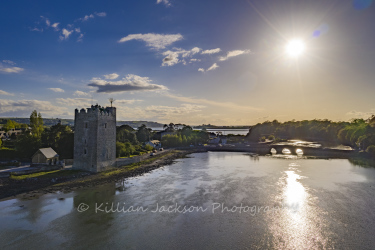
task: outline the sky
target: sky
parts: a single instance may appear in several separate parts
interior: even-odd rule
[[[251,125],[268,120],[280,120],[328,119],[335,121],[347,121],[353,118],[367,118],[375,113],[375,4],[370,0],[248,0],[147,0],[79,1],[3,0],[0,9],[0,117],[29,117],[34,108],[46,118],[74,118],[74,109],[89,108],[93,103],[109,107],[109,98],[115,98],[113,105],[117,108],[117,120],[143,120],[167,123],[234,125]],[[303,43],[304,51],[297,57],[291,56],[285,49],[288,43],[296,38]]]

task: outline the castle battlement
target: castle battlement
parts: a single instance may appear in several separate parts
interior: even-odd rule
[[[112,116],[116,116],[116,108],[114,107],[103,107],[99,105],[92,105],[91,108],[83,108],[79,110],[77,109],[75,109],[75,113],[76,115],[79,114],[79,116],[86,115],[84,114],[90,115],[95,114],[105,116],[103,115]]]

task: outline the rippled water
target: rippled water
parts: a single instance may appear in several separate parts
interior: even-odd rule
[[[324,160],[316,159],[305,159],[296,156],[274,157],[253,157],[247,154],[230,152],[211,152],[197,154],[142,176],[121,182],[65,194],[49,194],[34,200],[14,199],[0,202],[0,249],[68,248],[79,249],[127,248],[134,249],[151,248],[155,249],[252,248],[295,249],[323,249],[327,248],[348,249],[375,249],[375,241],[373,234],[375,227],[375,169],[358,167],[343,159]]]

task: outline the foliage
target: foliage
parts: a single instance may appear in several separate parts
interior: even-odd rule
[[[5,148],[4,147],[0,149],[0,159],[15,159],[17,157],[17,153],[15,149]]]
[[[147,126],[143,124],[139,127],[138,128],[136,134],[137,140],[140,142],[145,142],[150,140],[151,136],[151,129],[146,127]]]
[[[146,144],[144,148],[146,151],[150,151],[154,149],[151,145],[147,144],[147,146]]]
[[[269,135],[268,138],[268,140],[275,140],[275,136],[273,135]]]
[[[59,155],[61,159],[69,159],[73,158],[74,144],[74,135],[72,129],[68,126],[58,123],[48,129],[44,130],[41,137],[42,147],[52,147]]]
[[[367,147],[366,152],[372,155],[373,156],[375,156],[375,145],[371,145]]]
[[[18,123],[12,120],[8,119],[6,123],[2,127],[2,129],[6,132],[12,129],[27,128],[27,124]]]
[[[134,153],[135,151],[135,147],[129,142],[122,143],[117,141],[116,144],[116,157],[128,157]]]
[[[41,147],[41,139],[29,134],[23,134],[19,136],[18,136],[16,141],[15,144],[15,148],[17,152],[18,157],[30,159],[35,152]]]
[[[36,110],[35,110],[31,113],[30,118],[30,123],[31,131],[34,137],[36,137],[40,138],[44,129],[43,125],[43,121],[42,117],[40,113],[38,114]]]
[[[139,144],[135,133],[134,132],[135,130],[131,127],[127,125],[122,125],[116,129],[116,140],[123,143],[128,142],[133,143],[131,144],[135,145]]]

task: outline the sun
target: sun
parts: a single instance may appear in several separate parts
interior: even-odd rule
[[[290,40],[286,45],[285,50],[287,55],[294,58],[297,58],[303,54],[305,50],[305,44],[302,40],[296,39],[292,39],[294,40]]]

